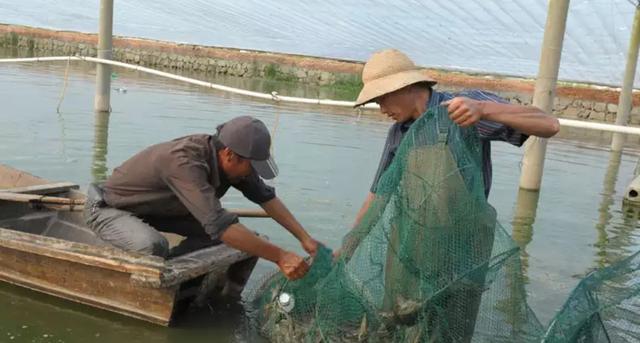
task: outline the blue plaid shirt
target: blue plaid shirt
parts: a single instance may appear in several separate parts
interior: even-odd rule
[[[490,190],[492,179],[491,141],[504,141],[519,147],[525,142],[529,136],[512,128],[499,123],[485,120],[480,120],[476,125],[477,130],[482,143],[483,175],[485,190],[485,196],[488,197]],[[381,176],[389,166],[393,160],[397,149],[402,139],[414,121],[412,120],[406,122],[393,124],[389,130],[385,145],[378,169],[371,187],[371,192],[376,193],[377,185]],[[427,110],[439,106],[441,102],[460,96],[476,100],[497,102],[500,103],[507,103],[507,101],[494,94],[488,92],[477,90],[472,90],[455,93],[439,92],[432,90],[430,98],[428,103]]]

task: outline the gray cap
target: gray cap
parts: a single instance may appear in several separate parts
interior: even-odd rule
[[[271,138],[268,130],[263,122],[255,118],[248,116],[239,116],[217,127],[218,138],[220,142],[237,154],[242,157],[250,160],[253,167],[260,176],[265,179],[273,179],[278,173],[278,168],[270,154]]]

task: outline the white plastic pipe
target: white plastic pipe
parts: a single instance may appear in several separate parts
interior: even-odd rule
[[[12,63],[33,62],[40,62],[57,61],[78,60],[78,61],[83,60],[77,56],[52,56],[50,57],[43,57],[21,58],[10,58],[0,59],[0,63]]]
[[[640,175],[637,175],[635,178],[627,188],[626,192],[625,193],[625,200],[631,203],[635,204],[640,205]]]
[[[592,130],[605,131],[625,134],[640,135],[640,127],[623,126],[619,125],[608,124],[575,120],[559,118],[560,125],[566,127],[570,127],[588,129]]]
[[[104,60],[91,57],[78,57],[84,60],[99,63],[103,63],[125,68],[139,71],[176,80],[211,88],[222,91],[258,98],[278,101],[298,103],[325,105],[350,107],[354,107],[354,102],[346,101],[340,101],[325,99],[314,99],[285,96],[281,96],[274,92],[270,94],[240,89],[208,82],[168,73],[140,66],[114,61]]]
[[[149,68],[116,61],[84,56],[62,56],[60,57],[45,57],[0,59],[0,63],[40,62],[63,61],[69,60],[95,62],[101,64],[105,64],[138,71],[171,79],[227,92],[257,98],[286,102],[322,105],[348,107],[353,107],[356,102],[348,101],[341,101],[326,99],[313,99],[278,95],[276,92],[270,94],[245,90],[208,82],[182,76],[156,70]],[[368,104],[365,108],[379,108],[374,104]]]
[[[139,71],[184,82],[210,88],[216,89],[221,91],[269,100],[289,102],[344,107],[348,107],[353,108],[355,102],[349,101],[340,101],[325,99],[314,99],[285,96],[281,96],[276,93],[269,94],[245,90],[212,83],[177,75],[160,71],[153,69],[111,60],[105,60],[91,57],[73,56],[61,56],[59,57],[10,58],[8,59],[0,59],[0,63],[46,62],[63,61],[69,60],[102,63]],[[636,135],[640,135],[640,127],[633,127],[574,120],[559,118],[561,126],[613,132]],[[375,104],[367,104],[365,108],[375,109],[380,108]]]

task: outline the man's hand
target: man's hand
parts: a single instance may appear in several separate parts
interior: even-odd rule
[[[278,266],[286,278],[290,280],[295,280],[303,277],[308,271],[309,267],[303,258],[291,252],[283,251],[277,262]]]
[[[456,97],[452,99],[441,103],[441,105],[447,106],[450,118],[457,124],[462,127],[468,127],[477,123],[483,118],[483,102],[464,97]]]
[[[316,252],[317,252],[319,243],[311,237],[298,221],[294,217],[279,199],[276,197],[271,200],[262,204],[261,207],[277,222],[285,228],[299,240],[304,250],[312,256],[315,256]]]
[[[320,244],[319,242],[310,237],[309,238],[302,241],[301,240],[301,244],[304,250],[311,256],[315,257],[317,251]]]
[[[333,251],[332,255],[334,262],[338,260],[339,259],[342,252],[342,248],[339,248],[334,251]]]

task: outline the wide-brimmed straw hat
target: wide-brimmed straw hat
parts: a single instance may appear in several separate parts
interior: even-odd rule
[[[412,84],[423,82],[433,85],[437,82],[427,75],[427,70],[416,66],[414,62],[405,54],[395,49],[387,49],[374,53],[366,63],[363,69],[362,78],[364,85],[356,101],[355,107],[363,105],[374,100],[383,95],[397,90]]]

